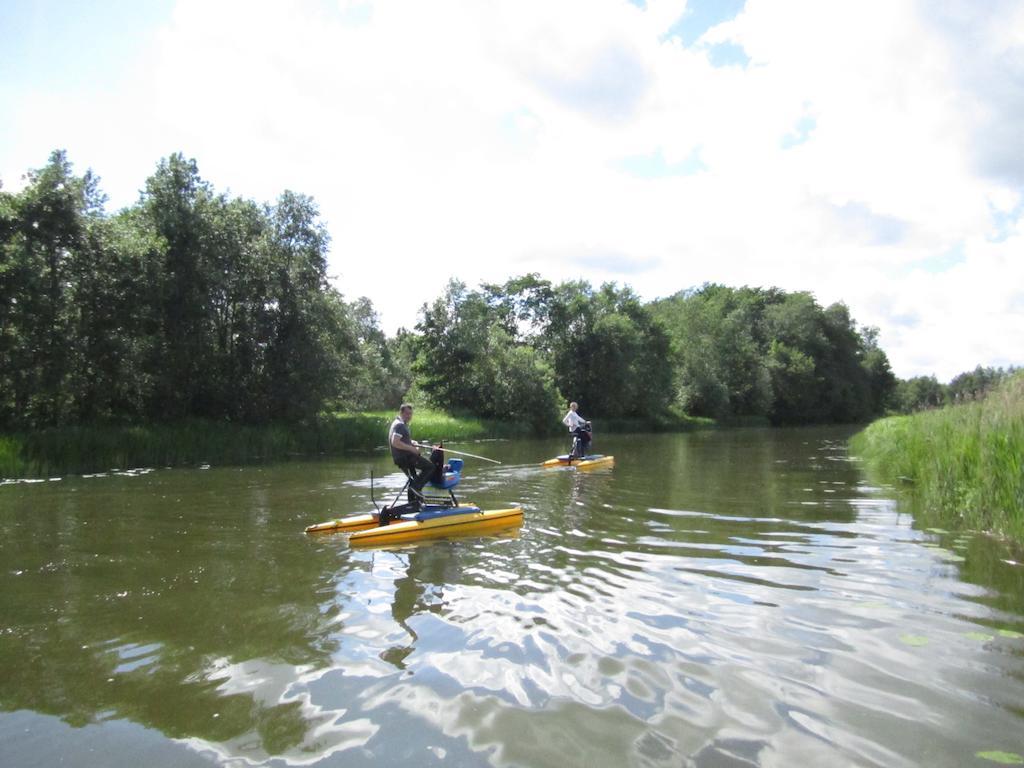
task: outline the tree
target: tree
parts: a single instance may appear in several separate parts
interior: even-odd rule
[[[655,304],[655,313],[671,330],[672,354],[675,366],[674,388],[676,403],[691,414],[722,419],[749,416],[763,416],[768,412],[772,399],[770,371],[766,362],[763,322],[764,307],[771,297],[758,289],[734,289],[718,285],[706,285],[696,291],[685,292]]]
[[[862,345],[861,364],[868,378],[868,386],[871,393],[871,401],[869,409],[869,416],[881,415],[894,405],[897,379],[893,373],[887,356],[878,343],[879,330],[874,327],[862,327],[861,332]]]
[[[2,220],[3,241],[0,247],[0,348],[4,353],[0,367],[0,379],[6,394],[3,410],[5,421],[25,427],[56,425],[68,417],[74,401],[68,384],[74,347],[73,324],[72,277],[83,252],[89,221],[99,215],[103,202],[96,177],[90,172],[77,178],[64,152],[55,150],[44,168],[29,172],[27,187],[17,195],[4,197]]]
[[[777,289],[739,288],[705,284],[700,290],[684,292],[655,304],[655,315],[663,319],[670,331],[675,371],[676,402],[689,413],[724,419],[746,416],[766,416],[775,424],[789,424],[862,420],[882,412],[890,400],[895,381],[874,329],[857,330],[846,306],[838,303],[823,310],[808,292],[787,293]]]
[[[69,279],[71,298],[74,308],[71,332],[72,362],[68,386],[75,403],[68,420],[72,423],[123,422],[145,419],[147,405],[153,400],[153,375],[146,369],[154,354],[154,330],[160,325],[155,293],[161,245],[129,212],[113,218],[98,218],[90,222],[84,243]]]
[[[957,375],[950,382],[947,389],[948,395],[951,402],[961,402],[982,398],[1004,378],[1015,369],[1005,371],[1001,368],[985,367],[979,365],[972,371],[967,371]]]
[[[398,407],[412,383],[412,375],[408,365],[408,360],[403,358],[396,344],[390,343],[379,324],[379,318],[369,298],[362,297],[348,305],[350,314],[353,320],[358,347],[352,373],[346,384],[341,399],[347,409],[358,410],[389,409]]]
[[[55,152],[42,170],[29,172],[27,188],[15,195],[0,191],[0,426],[26,428],[105,421],[132,422],[199,417],[253,422],[306,419],[341,399],[355,371],[364,364],[350,308],[325,279],[327,237],[312,199],[286,191],[272,208],[218,194],[199,175],[195,162],[176,153],[160,162],[136,205],[111,217],[103,212],[103,197],[91,172],[77,178],[63,152]],[[388,353],[382,335],[366,340],[367,347]]]
[[[509,303],[498,296],[493,286],[483,292],[468,291],[464,283],[452,279],[443,294],[430,305],[423,305],[421,321],[416,325],[420,335],[414,342],[415,354],[413,369],[420,387],[434,403],[446,409],[472,413],[480,416],[525,422],[540,430],[556,419],[561,398],[554,385],[552,373],[542,354],[527,344],[517,341],[511,331],[516,324],[510,321]]]
[[[163,264],[159,272],[157,295],[160,317],[159,342],[147,367],[157,383],[149,413],[152,417],[176,420],[192,415],[212,416],[216,406],[204,399],[212,345],[206,311],[211,301],[211,280],[214,267],[210,252],[211,229],[210,212],[213,195],[211,188],[199,175],[196,163],[180,154],[174,154],[160,162],[154,175],[147,179],[140,206],[146,223],[160,240]]]
[[[415,342],[414,375],[421,388],[435,404],[443,408],[478,413],[487,408],[488,394],[484,386],[483,369],[488,351],[490,326],[498,322],[484,298],[478,293],[469,291],[463,282],[452,278],[441,296],[421,308],[422,319],[415,325],[420,337]]]
[[[567,282],[558,286],[549,301],[550,308],[547,324],[538,342],[541,349],[551,356],[558,389],[580,403],[581,411],[606,417],[643,416],[662,413],[671,399],[672,370],[669,361],[669,340],[664,328],[628,287],[620,289],[613,284],[605,284],[596,292],[586,282]]]
[[[272,418],[293,421],[306,419],[316,414],[324,403],[332,401],[336,404],[346,378],[351,375],[357,344],[355,329],[342,297],[328,285],[326,275],[326,251],[329,239],[326,230],[318,220],[318,210],[312,198],[286,191],[269,212],[268,251],[270,276],[269,297],[273,334],[268,347],[270,414]]]
[[[935,375],[915,377],[897,382],[893,399],[895,408],[901,413],[907,414],[920,410],[938,407],[944,404],[948,397],[947,388],[937,380]]]

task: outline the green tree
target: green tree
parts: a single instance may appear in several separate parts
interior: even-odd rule
[[[490,407],[482,411],[482,415],[529,425],[536,432],[543,433],[551,430],[558,422],[562,398],[555,385],[553,371],[541,353],[527,345],[514,343],[504,330],[495,325],[489,334],[487,360],[489,372]]]
[[[882,415],[895,405],[897,379],[893,373],[887,356],[878,343],[879,330],[874,327],[862,327],[860,334],[862,342],[861,365],[867,376],[871,399],[868,416]]]
[[[352,372],[352,362],[357,350],[356,332],[342,297],[328,285],[326,274],[326,253],[329,240],[326,230],[318,219],[318,210],[312,198],[286,191],[269,213],[269,234],[267,245],[270,262],[269,304],[272,308],[273,335],[268,347],[270,414],[274,420],[297,421],[314,416],[325,403],[337,404],[345,382]]]
[[[64,151],[55,151],[44,168],[29,172],[27,187],[18,195],[4,197],[2,220],[3,240],[0,249],[0,303],[4,308],[0,317],[0,349],[3,353],[0,365],[0,380],[5,391],[4,416],[6,422],[26,428],[60,424],[73,411],[74,401],[68,382],[72,366],[74,315],[72,275],[79,269],[76,263],[83,255],[89,222],[101,213],[103,201],[96,178],[90,171],[81,177],[75,176]]]
[[[776,424],[858,421],[883,412],[890,400],[895,383],[886,355],[878,346],[876,329],[857,330],[846,306],[838,303],[823,310],[808,292],[787,293],[776,288],[734,288],[707,284],[698,290],[685,292],[655,303],[654,310],[670,330],[675,371],[675,402],[691,414],[726,419],[741,416],[767,416]]]
[[[763,321],[764,307],[776,294],[758,289],[735,289],[719,285],[706,285],[696,291],[687,291],[655,304],[654,311],[671,330],[675,401],[690,414],[725,419],[736,417],[767,415],[772,401],[772,388],[769,368],[766,360]]]
[[[513,335],[516,324],[508,310],[512,304],[497,296],[493,286],[483,292],[469,291],[463,282],[451,280],[442,296],[422,308],[422,318],[416,327],[420,335],[414,340],[415,356],[413,368],[419,386],[435,404],[447,409],[467,412],[486,417],[517,420],[541,429],[556,419],[561,398],[554,384],[551,371],[542,354]]]
[[[774,423],[789,424],[829,421],[828,405],[824,394],[826,382],[819,365],[827,356],[829,342],[825,331],[821,308],[809,293],[799,292],[784,295],[765,308],[765,322],[769,346],[769,368],[771,372],[774,401],[769,415]]]
[[[938,381],[935,375],[914,377],[907,380],[898,380],[894,396],[894,407],[901,413],[907,414],[925,409],[938,407],[944,404],[948,398],[947,387]]]
[[[348,305],[355,328],[358,346],[352,374],[347,383],[341,399],[347,410],[369,410],[397,408],[411,385],[412,379],[408,358],[402,354],[395,343],[390,342],[380,327],[379,318],[369,298],[361,297]]]
[[[145,419],[147,406],[153,399],[153,378],[146,366],[154,354],[155,330],[159,325],[154,288],[158,281],[161,243],[137,223],[137,217],[127,212],[112,218],[96,218],[90,222],[84,243],[70,278],[73,307],[73,340],[71,376],[68,385],[75,402],[74,413],[70,420],[75,423],[128,422]]]
[[[977,365],[974,370],[961,373],[954,377],[950,382],[947,389],[948,397],[951,402],[961,402],[979,399],[983,397],[1001,381],[1016,370],[1012,366],[1008,371],[1001,368],[987,367]]]
[[[548,318],[537,346],[552,358],[557,388],[579,404],[582,411],[596,417],[647,416],[663,412],[671,399],[672,368],[669,359],[669,338],[661,323],[628,287],[619,288],[613,284],[605,284],[596,292],[586,282],[567,282],[556,287],[550,300]]]
[[[147,223],[162,243],[162,263],[158,293],[161,327],[148,368],[156,384],[154,400],[149,409],[151,418],[175,420],[193,415],[214,416],[214,404],[204,400],[212,345],[207,314],[210,298],[213,263],[209,249],[211,234],[210,210],[213,193],[208,183],[200,178],[195,160],[186,160],[182,154],[174,154],[160,162],[154,175],[147,179],[141,202],[141,209]]]
[[[0,426],[30,428],[61,424],[174,420],[196,417],[254,422],[305,419],[344,400],[357,371],[376,370],[377,384],[392,380],[380,372],[389,365],[390,345],[380,332],[361,320],[373,314],[368,301],[351,308],[325,278],[328,238],[311,198],[286,191],[272,208],[218,194],[200,176],[195,162],[175,153],[159,163],[135,206],[109,217],[103,210],[104,200],[94,175],[75,176],[64,152],[54,152],[45,168],[28,173],[28,186],[16,195],[0,191]]]

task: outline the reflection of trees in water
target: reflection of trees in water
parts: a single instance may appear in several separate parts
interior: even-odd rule
[[[5,496],[24,508],[0,516],[0,587],[5,605],[0,627],[0,709],[51,713],[76,726],[112,719],[130,720],[230,758],[324,754],[368,741],[378,731],[367,712],[387,726],[383,705],[359,698],[372,686],[382,702],[393,689],[379,680],[411,666],[431,663],[436,637],[421,638],[418,613],[456,622],[473,606],[453,597],[467,587],[532,594],[531,605],[544,602],[536,594],[551,591],[552,599],[582,588],[597,589],[605,576],[623,576],[611,589],[631,590],[646,583],[636,572],[658,563],[683,564],[694,574],[701,561],[723,556],[742,564],[773,564],[737,545],[757,536],[761,550],[771,553],[767,532],[806,531],[808,522],[854,520],[859,468],[841,460],[842,446],[828,431],[790,430],[774,432],[747,431],[610,439],[601,447],[618,456],[618,467],[607,472],[539,471],[518,480],[533,494],[518,541],[497,543],[493,537],[429,541],[391,551],[351,553],[340,538],[308,539],[298,533],[302,521],[276,522],[269,510],[287,507],[268,490],[205,499],[154,484],[150,494],[18,493]],[[1024,613],[1024,569],[1001,563],[1000,558],[1022,560],[981,536],[970,539],[966,562],[958,565],[963,578],[998,591],[976,598],[1019,616]],[[586,611],[525,615],[516,607],[510,621],[569,624]],[[747,578],[751,573],[706,570],[721,578]],[[651,512],[651,507],[699,513],[690,517]],[[374,573],[373,562],[388,564],[390,576]],[[816,501],[818,506],[791,506],[793,499]],[[383,621],[394,633],[377,633]]]
[[[250,505],[226,498],[202,499],[207,508],[190,508],[187,491],[180,503],[161,494],[79,495],[70,493],[38,495],[39,506],[0,517],[3,568],[0,578],[5,604],[0,651],[0,708],[7,711],[23,709],[54,715],[75,726],[123,717],[177,738],[196,737],[216,743],[251,735],[271,755],[301,743],[311,728],[300,702],[259,695],[267,684],[267,669],[292,682],[300,670],[328,665],[338,643],[337,604],[331,599],[321,606],[323,576],[338,567],[336,550],[312,546],[304,539],[282,540],[267,514],[266,500],[254,496]],[[248,685],[232,683],[232,676],[255,662]],[[230,508],[230,524],[219,515]]]
[[[683,434],[611,436],[606,451],[617,456],[615,469],[590,472],[551,471],[549,498],[553,500],[550,525],[561,529],[561,538],[529,537],[530,561],[546,563],[562,575],[584,571],[624,573],[633,567],[622,559],[607,554],[630,553],[733,560],[745,566],[772,565],[796,539],[806,535],[808,522],[830,521],[849,522],[857,517],[857,507],[848,500],[861,497],[859,468],[846,458],[845,438],[852,429],[833,428],[708,430]]]
[[[645,467],[655,466],[662,477],[649,477],[652,484],[663,489],[658,507],[727,515],[743,515],[792,519],[825,519],[847,521],[855,518],[856,510],[852,505],[831,503],[853,494],[860,478],[858,468],[846,460],[845,438],[853,431],[831,427],[788,429],[743,429],[689,433],[661,443],[662,449]]]

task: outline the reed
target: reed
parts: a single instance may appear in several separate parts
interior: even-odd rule
[[[250,426],[219,422],[192,421],[171,425],[62,427],[21,434],[0,435],[0,479],[31,478],[142,467],[197,466],[205,464],[236,465],[322,455],[335,455],[349,451],[367,452],[385,448],[388,427],[395,414],[390,412],[344,413],[325,415],[310,424]],[[417,409],[413,426],[417,440],[469,440],[493,437],[504,438],[526,436],[530,429],[523,425],[464,417],[428,409]]]
[[[21,456],[21,442],[14,437],[10,436],[0,436],[0,478],[10,478],[28,476],[28,468]]]
[[[947,527],[958,526],[988,531],[1024,542],[1024,375],[1018,374],[1005,381],[983,400],[905,416],[891,417],[875,422],[851,440],[851,451],[864,459],[873,472],[890,479],[902,479],[909,485],[916,513]]]
[[[325,414],[310,424],[248,426],[222,422],[192,421],[171,425],[62,427],[22,434],[0,435],[0,479],[43,477],[69,473],[85,473],[143,467],[196,466],[205,464],[236,465],[351,452],[366,452],[385,449],[388,427],[396,413],[382,412]],[[537,435],[528,424],[484,419],[426,408],[416,408],[412,427],[415,438],[424,442],[522,438]],[[602,433],[633,431],[677,431],[708,426],[705,420],[670,415],[661,419],[603,420],[596,425]],[[562,434],[562,424],[553,423],[549,434]]]
[[[530,426],[523,423],[484,419],[470,415],[452,414],[434,409],[419,407],[414,410],[414,416],[411,425],[415,439],[424,442],[473,440],[493,438],[505,439],[530,436],[534,434]],[[363,448],[385,447],[388,427],[396,414],[390,410],[365,413],[338,413],[328,419],[333,428],[339,429],[343,435],[352,435],[358,432],[362,437]],[[560,431],[561,425],[557,424],[552,427],[555,432]]]
[[[174,425],[65,427],[42,430],[37,432],[4,436],[0,440],[0,474],[3,478],[36,477],[58,474],[91,472],[142,467],[195,466],[207,463],[238,464],[284,457],[301,451],[300,434],[289,428],[271,425],[258,427],[199,421],[191,421]]]

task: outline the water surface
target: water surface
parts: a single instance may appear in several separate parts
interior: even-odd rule
[[[369,473],[393,493],[401,481],[384,455],[255,467],[129,472],[0,487],[0,764],[14,766],[398,765],[517,766],[993,765],[978,753],[1024,753],[1024,568],[1013,551],[983,535],[920,529],[893,498],[892,489],[873,487],[846,454],[847,429],[707,431],[683,435],[598,437],[597,449],[618,456],[610,471],[542,470],[535,463],[564,450],[563,441],[488,442],[462,446],[504,461],[501,467],[468,461],[461,496],[488,509],[520,502],[526,513],[523,528],[501,536],[432,541],[383,550],[351,550],[343,535],[307,537],[304,525],[370,508]]]

